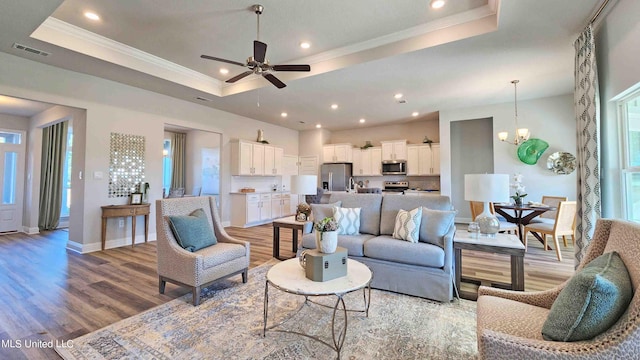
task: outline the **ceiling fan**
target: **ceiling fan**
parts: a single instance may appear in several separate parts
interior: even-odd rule
[[[250,70],[246,71],[227,80],[224,82],[233,83],[252,74],[261,75],[279,89],[286,87],[284,83],[271,73],[271,71],[293,71],[310,72],[310,65],[271,65],[265,58],[267,48],[267,44],[260,41],[260,16],[265,8],[261,5],[257,4],[252,7],[257,16],[257,40],[254,41],[254,52],[253,56],[248,58],[244,64],[239,62],[211,56],[207,55],[201,55],[201,58],[211,60],[223,62],[249,68]]]

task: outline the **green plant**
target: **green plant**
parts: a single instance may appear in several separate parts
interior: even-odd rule
[[[321,232],[334,231],[338,230],[338,225],[334,218],[330,217],[326,217],[322,220],[314,224],[314,228],[318,231]]]

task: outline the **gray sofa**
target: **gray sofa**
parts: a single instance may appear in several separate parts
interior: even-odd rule
[[[361,208],[360,221],[360,235],[338,235],[338,245],[347,249],[349,257],[365,264],[373,271],[372,287],[441,301],[451,301],[453,296],[454,262],[453,239],[455,231],[454,216],[449,196],[415,196],[342,193],[332,193],[328,203],[340,202],[343,208]],[[409,211],[421,206],[431,210],[424,210],[420,231],[420,242],[414,243],[392,238],[397,212],[401,209]],[[315,248],[315,234],[310,229],[306,229],[301,241],[298,255],[302,250]]]

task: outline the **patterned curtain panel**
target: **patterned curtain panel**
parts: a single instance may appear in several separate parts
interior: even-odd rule
[[[38,226],[40,230],[52,230],[56,229],[59,223],[62,201],[63,182],[64,162],[66,150],[68,122],[64,121],[50,126],[43,129],[42,142],[41,172],[40,183],[39,206],[39,213]]]
[[[171,188],[184,188],[185,184],[186,168],[185,169],[186,157],[186,134],[182,133],[173,133],[171,141],[172,169]]]
[[[599,97],[595,50],[595,44],[591,25],[589,25],[574,43],[576,52],[575,59],[575,84],[574,101],[577,126],[577,156],[578,170],[577,174],[578,204],[576,226],[575,266],[577,267],[585,254],[585,250],[592,238],[596,220],[601,216],[600,160],[599,129]]]

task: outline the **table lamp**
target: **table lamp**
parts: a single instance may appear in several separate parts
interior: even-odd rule
[[[498,218],[490,211],[490,202],[505,202],[509,200],[509,175],[505,174],[465,174],[465,200],[483,202],[483,212],[473,220],[478,223],[482,235],[493,237],[499,232],[500,227]]]
[[[292,175],[291,178],[291,193],[299,195],[315,195],[317,192],[317,175]],[[297,208],[296,215],[296,220],[301,221],[305,221],[309,220],[310,210],[310,206],[304,201],[299,203]],[[300,211],[304,209],[308,209],[305,211]],[[304,217],[300,215],[304,213]]]

